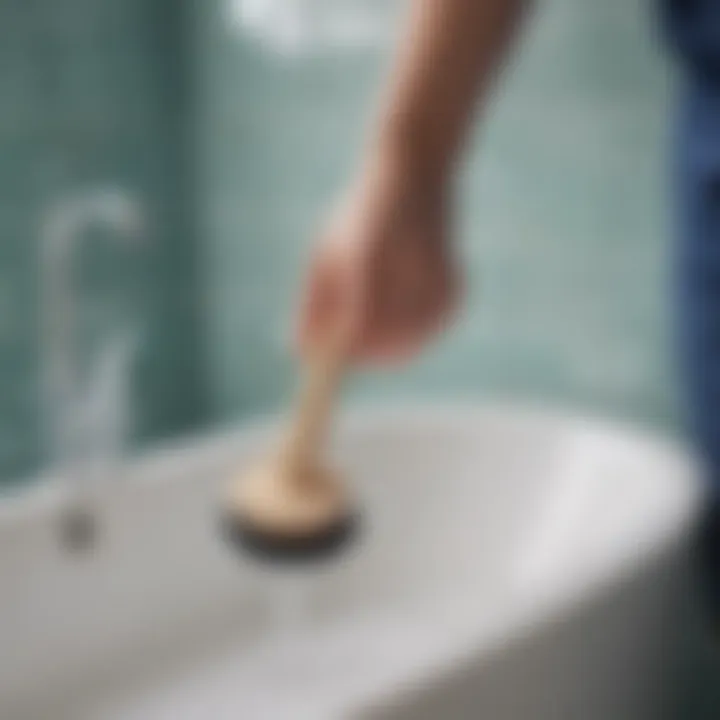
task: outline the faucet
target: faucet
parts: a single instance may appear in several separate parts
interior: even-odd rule
[[[73,545],[89,545],[94,535],[94,519],[86,509],[87,473],[82,462],[100,457],[108,461],[123,443],[128,418],[129,394],[128,382],[130,367],[137,343],[137,334],[125,326],[116,332],[99,351],[99,358],[85,383],[81,384],[75,354],[76,310],[72,282],[72,261],[76,250],[88,229],[98,226],[110,227],[116,239],[135,246],[141,238],[142,224],[140,209],[136,201],[121,189],[99,187],[69,195],[51,206],[44,217],[41,229],[40,266],[42,300],[41,305],[41,354],[44,409],[44,434],[48,447],[50,462],[68,476],[64,480],[70,481],[71,511],[64,526],[65,536]]]

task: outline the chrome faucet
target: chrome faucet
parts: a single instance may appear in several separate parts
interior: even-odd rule
[[[41,355],[44,433],[51,464],[66,476],[74,508],[82,506],[88,479],[81,465],[93,456],[104,455],[107,460],[123,443],[128,413],[128,379],[136,342],[135,333],[125,327],[116,332],[99,352],[99,360],[85,382],[81,382],[76,353],[77,314],[72,279],[72,262],[76,251],[88,230],[99,226],[111,229],[116,240],[135,245],[139,243],[142,233],[142,217],[137,202],[121,189],[109,187],[74,193],[51,206],[44,217],[41,229],[40,267],[41,285]],[[79,523],[75,512],[73,522],[66,525],[75,539],[92,535],[76,529],[89,526],[87,522]]]

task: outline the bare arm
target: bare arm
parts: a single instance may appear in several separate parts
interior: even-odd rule
[[[489,87],[507,52],[526,6],[526,0],[411,0],[410,12],[360,172],[352,180],[332,215],[316,249],[300,316],[299,337],[301,347],[308,348],[321,341],[331,324],[347,328],[347,344],[355,361],[383,362],[410,358],[444,327],[458,303],[462,281],[449,243],[452,177],[470,126],[475,106],[487,97]]]
[[[434,180],[446,180],[456,161],[470,126],[475,105],[486,97],[493,78],[503,61],[528,3],[524,0],[413,0],[394,64],[389,84],[386,86],[377,127],[373,142],[379,152],[401,153],[414,170]]]

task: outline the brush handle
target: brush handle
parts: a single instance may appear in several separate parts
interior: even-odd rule
[[[311,471],[318,463],[331,414],[334,400],[342,380],[346,366],[346,357],[338,343],[326,343],[307,362],[302,381],[297,405],[286,442],[285,457],[288,477],[301,478],[314,475]]]

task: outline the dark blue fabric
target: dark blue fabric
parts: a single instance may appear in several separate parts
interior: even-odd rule
[[[691,74],[720,83],[720,0],[660,0],[664,29],[669,43],[685,67]]]
[[[689,79],[685,90],[679,118],[675,177],[678,208],[677,274],[680,312],[678,325],[680,345],[684,365],[691,420],[695,438],[705,460],[716,497],[720,500],[720,92],[713,86],[694,79]]]
[[[677,242],[678,318],[679,345],[684,366],[690,415],[694,436],[705,462],[714,494],[720,501],[720,0],[660,0],[664,31],[668,42],[681,67],[684,82],[676,148],[675,187],[678,210]]]

